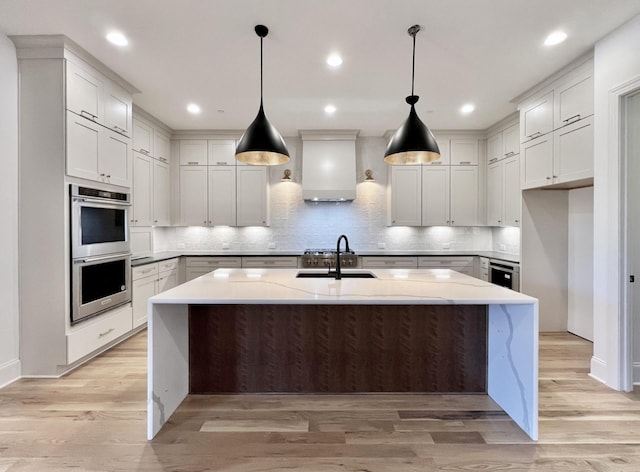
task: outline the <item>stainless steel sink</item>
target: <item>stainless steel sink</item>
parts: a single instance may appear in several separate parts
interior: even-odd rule
[[[335,271],[327,272],[305,272],[299,271],[295,278],[335,278]],[[341,274],[342,279],[351,278],[377,278],[374,274],[370,272],[344,272],[344,270]]]

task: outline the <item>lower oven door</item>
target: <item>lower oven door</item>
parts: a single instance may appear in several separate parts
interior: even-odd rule
[[[130,253],[105,256],[81,258],[72,260],[72,291],[71,324],[75,323],[102,312],[131,301],[131,261]]]
[[[510,264],[498,263],[491,261],[489,265],[489,282],[508,288],[515,291],[519,291],[519,267]]]

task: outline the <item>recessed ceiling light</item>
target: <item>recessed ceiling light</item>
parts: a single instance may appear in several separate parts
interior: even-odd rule
[[[325,113],[330,114],[332,114],[336,112],[337,108],[333,105],[329,104],[330,105],[326,105],[324,109]]]
[[[187,105],[187,111],[193,114],[198,114],[201,112],[201,108],[197,104],[191,103]]]
[[[549,46],[551,46],[556,45],[561,43],[567,38],[567,34],[565,32],[561,31],[556,31],[548,35],[544,42],[544,45]]]
[[[341,57],[336,53],[332,53],[332,54],[328,56],[326,61],[329,66],[333,67],[337,67],[341,65],[343,61]]]
[[[114,31],[107,34],[106,39],[113,44],[118,46],[123,47],[128,45],[128,39],[120,32]]]
[[[474,105],[469,103],[470,104],[466,104],[460,109],[461,113],[466,114],[472,113],[475,110],[475,106]]]

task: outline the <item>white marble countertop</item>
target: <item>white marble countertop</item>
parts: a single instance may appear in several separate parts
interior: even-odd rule
[[[151,304],[368,304],[534,304],[538,299],[447,269],[374,269],[370,270],[346,269],[342,273],[359,272],[373,272],[377,278],[373,279],[296,278],[299,269],[219,269],[150,298]],[[301,269],[301,272],[326,273],[326,269],[311,270]]]

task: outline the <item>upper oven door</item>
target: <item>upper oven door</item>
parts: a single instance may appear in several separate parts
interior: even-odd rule
[[[130,247],[128,219],[128,214],[131,204],[105,201],[88,197],[71,196],[71,234],[72,258],[87,257],[110,254],[130,252]]]

